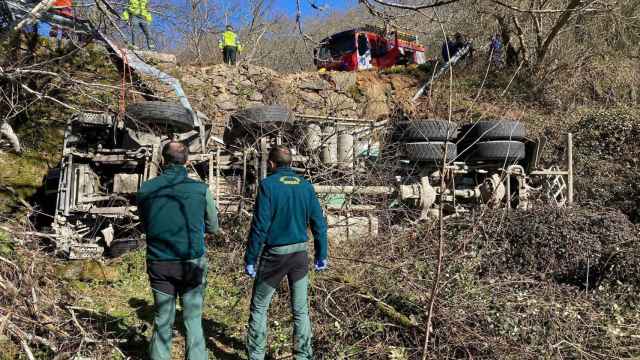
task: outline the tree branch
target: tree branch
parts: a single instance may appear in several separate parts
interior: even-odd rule
[[[458,2],[461,0],[437,0],[433,2],[428,4],[418,5],[409,5],[381,0],[371,0],[378,4],[383,6],[415,11],[420,10],[437,7]],[[369,3],[369,0],[360,0],[361,3]]]

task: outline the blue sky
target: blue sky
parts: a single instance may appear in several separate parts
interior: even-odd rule
[[[357,4],[357,0],[300,0],[303,16],[313,16],[319,13],[316,9],[315,11],[310,4],[310,1],[320,7],[325,7],[329,10],[345,10]],[[275,0],[275,6],[280,10],[282,10],[288,13],[295,14],[296,6],[296,0]]]
[[[303,18],[311,18],[326,15],[334,11],[344,11],[354,6],[358,3],[358,0],[300,0],[301,9]],[[296,0],[274,0],[274,10],[277,12],[284,13],[294,18],[296,11]],[[39,28],[39,33],[47,37],[50,26],[42,22]],[[314,9],[311,3],[319,7],[324,10]],[[156,21],[155,26],[160,22],[161,21]],[[128,0],[122,0],[123,4]],[[233,0],[229,2],[233,5]],[[177,2],[181,0],[173,0]]]

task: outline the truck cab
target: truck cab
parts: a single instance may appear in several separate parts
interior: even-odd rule
[[[397,65],[424,64],[426,60],[424,46],[418,43],[417,36],[396,31],[388,32],[384,28],[373,26],[366,26],[362,28],[353,29],[334,34],[322,40],[320,46],[314,50],[314,61],[318,69],[341,71],[352,71],[387,68]]]

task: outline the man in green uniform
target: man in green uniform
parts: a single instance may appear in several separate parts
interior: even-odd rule
[[[152,51],[155,47],[149,33],[148,26],[152,21],[152,16],[148,8],[149,0],[129,0],[128,6],[124,11],[122,15],[122,19],[129,22],[131,29],[131,43],[134,47],[136,45],[135,38],[136,28],[140,28],[145,37],[147,48]]]
[[[208,358],[202,326],[203,295],[206,286],[207,260],[205,253],[205,233],[214,234],[219,232],[216,205],[206,184],[189,178],[185,167],[188,157],[188,148],[180,142],[171,142],[163,148],[163,159],[166,167],[161,175],[144,183],[137,195],[138,204],[147,242],[147,268],[154,299],[154,329],[149,351],[151,359],[170,359],[177,296],[181,299],[184,327],[186,331],[186,358],[190,360],[203,360]]]
[[[265,356],[267,333],[267,313],[273,295],[280,282],[286,275],[291,293],[291,304],[294,321],[295,352],[295,360],[312,359],[312,336],[308,308],[307,290],[308,284],[307,229],[310,225],[314,240],[316,272],[327,268],[327,227],[320,204],[311,183],[295,173],[290,167],[292,157],[289,149],[279,145],[270,151],[268,164],[273,173],[261,182],[257,196],[245,259],[245,272],[255,279],[251,304],[247,343],[247,352],[250,360],[262,360]],[[260,262],[256,272],[256,263],[259,257]]]
[[[235,65],[236,61],[237,53],[243,50],[238,38],[237,34],[233,31],[233,27],[230,25],[226,25],[226,31],[222,33],[221,37],[219,41],[219,48],[222,50],[224,63],[230,65]]]

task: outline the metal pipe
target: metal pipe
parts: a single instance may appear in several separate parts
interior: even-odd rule
[[[568,133],[567,136],[567,201],[569,205],[572,205],[574,201],[574,194],[573,171],[573,142],[572,133]]]
[[[336,165],[338,161],[338,136],[336,132],[336,128],[332,126],[325,126],[323,129],[324,144],[321,151],[321,160],[323,164],[330,166]]]
[[[396,188],[391,186],[345,186],[323,185],[314,185],[314,188],[317,193],[336,194],[356,194],[377,195],[392,194],[396,192]]]
[[[472,189],[457,189],[452,192],[450,189],[446,189],[448,190],[445,190],[444,195],[449,195],[453,194],[456,197],[467,198],[469,199],[474,198],[478,198],[481,196],[480,195],[479,191],[476,191]],[[440,189],[438,187],[435,191],[439,194],[440,193]]]
[[[568,176],[569,172],[568,171],[558,170],[534,170],[529,173],[529,175],[536,176],[534,175],[543,176]]]
[[[262,179],[266,178],[267,174],[267,160],[268,156],[267,145],[267,138],[263,136],[260,140],[260,174],[259,178]]]
[[[318,151],[322,145],[322,130],[319,124],[312,123],[307,126],[305,133],[305,144],[306,150],[310,153],[314,153]]]
[[[337,148],[338,166],[344,168],[353,168],[354,152],[354,137],[349,133],[343,129],[338,136]]]
[[[65,174],[67,178],[66,179],[65,201],[64,214],[65,216],[69,216],[71,203],[72,189],[72,179],[74,178],[73,169],[73,154],[68,154],[67,168]]]
[[[327,116],[317,115],[309,115],[296,113],[293,115],[300,118],[311,119],[317,119],[333,121],[344,121],[362,123],[371,123],[375,122],[375,120],[363,119],[352,118],[338,117]]]

